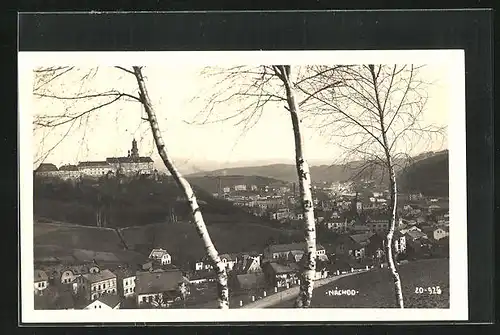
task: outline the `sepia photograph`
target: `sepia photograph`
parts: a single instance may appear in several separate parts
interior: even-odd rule
[[[459,50],[411,50],[405,51],[103,52],[20,52],[19,57],[19,107],[21,206],[21,307],[24,321],[42,322],[327,321],[467,320],[467,231],[465,159],[465,81],[464,52]]]

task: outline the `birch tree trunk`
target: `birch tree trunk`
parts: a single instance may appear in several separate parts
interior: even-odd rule
[[[294,135],[296,158],[295,156],[299,185],[299,191],[301,199],[304,221],[304,235],[307,249],[304,257],[306,257],[300,277],[301,278],[299,295],[294,305],[299,308],[306,308],[310,307],[312,296],[314,283],[316,264],[316,235],[312,194],[309,167],[304,157],[303,144],[300,128],[300,122],[298,116],[299,109],[290,79],[290,74],[291,70],[290,66],[282,66],[282,79],[285,86],[288,106],[290,114]]]
[[[219,256],[217,251],[210,237],[196,198],[194,193],[189,183],[180,173],[174,165],[168,154],[163,141],[154,109],[147,91],[142,72],[140,67],[134,66],[133,71],[138,84],[140,94],[140,98],[143,104],[148,117],[154,140],[159,154],[168,170],[188,201],[196,229],[204,244],[207,254],[214,265],[217,277],[217,286],[219,305],[219,309],[229,309],[229,295],[227,283],[227,275],[225,267]]]
[[[391,213],[390,226],[386,238],[386,255],[389,268],[393,277],[395,290],[396,302],[399,308],[404,308],[404,304],[400,277],[395,265],[393,257],[393,237],[396,223],[397,205],[397,188],[395,171],[391,156],[390,147],[387,137],[387,129],[385,124],[384,109],[380,103],[379,88],[377,82],[377,75],[375,74],[374,65],[369,65],[370,72],[372,76],[376,104],[379,115],[380,128],[382,137],[382,145],[384,150],[386,163],[390,177],[390,194],[391,200],[390,207]]]
[[[387,236],[387,241],[386,250],[388,265],[393,277],[395,289],[396,301],[399,307],[400,308],[404,308],[404,304],[402,291],[401,282],[399,274],[396,269],[393,256],[393,237],[395,229],[397,217],[396,218],[397,208],[397,190],[396,177],[393,164],[389,156],[388,160],[389,164],[390,178],[391,216],[389,230]]]

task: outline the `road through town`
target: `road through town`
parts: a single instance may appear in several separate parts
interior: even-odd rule
[[[283,291],[263,298],[254,302],[252,302],[241,307],[242,308],[264,308],[272,306],[284,301],[292,299],[298,296],[299,291],[299,287],[297,286],[288,289]],[[314,288],[320,287],[327,284],[331,283],[341,278],[342,278],[362,273],[369,271],[370,270],[357,270],[351,273],[351,272],[318,280],[314,284]]]

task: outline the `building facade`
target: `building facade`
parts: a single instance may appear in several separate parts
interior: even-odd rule
[[[117,295],[117,276],[107,269],[97,273],[93,273],[85,274],[80,277],[81,278],[80,283],[82,291],[85,293],[85,297],[89,300],[94,300],[104,295],[108,294],[113,295]]]

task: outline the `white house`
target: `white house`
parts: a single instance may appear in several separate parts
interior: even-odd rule
[[[234,188],[235,191],[246,191],[247,188],[246,185],[240,184],[242,185],[235,185]]]
[[[234,255],[226,254],[221,254],[220,257],[221,261],[225,264],[227,270],[229,271],[233,270],[234,267],[237,261],[236,257]]]
[[[34,289],[35,293],[39,293],[46,289],[48,286],[48,277],[46,273],[44,271],[40,270],[34,270]]]
[[[114,295],[104,295],[93,301],[83,309],[87,310],[106,309],[106,310],[119,309],[121,304],[120,298],[118,296]]]
[[[126,298],[132,297],[135,293],[135,285],[136,273],[128,268],[121,268],[113,271],[113,272],[117,277],[117,283],[118,291],[120,295]]]
[[[345,230],[347,229],[347,219],[342,220],[341,218],[333,218],[324,224],[328,227],[327,228],[334,231]]]
[[[449,236],[449,228],[445,226],[437,228],[433,232],[433,237],[435,240],[439,240],[448,236]]]
[[[97,273],[90,273],[81,275],[78,279],[81,289],[85,292],[86,298],[90,300],[94,300],[102,296],[107,295],[117,295],[117,279],[116,275],[109,270],[105,269]]]
[[[154,250],[153,248],[149,256],[149,259],[155,260],[159,260],[160,261],[162,265],[166,265],[171,264],[171,255],[164,249],[159,248],[155,248]]]

